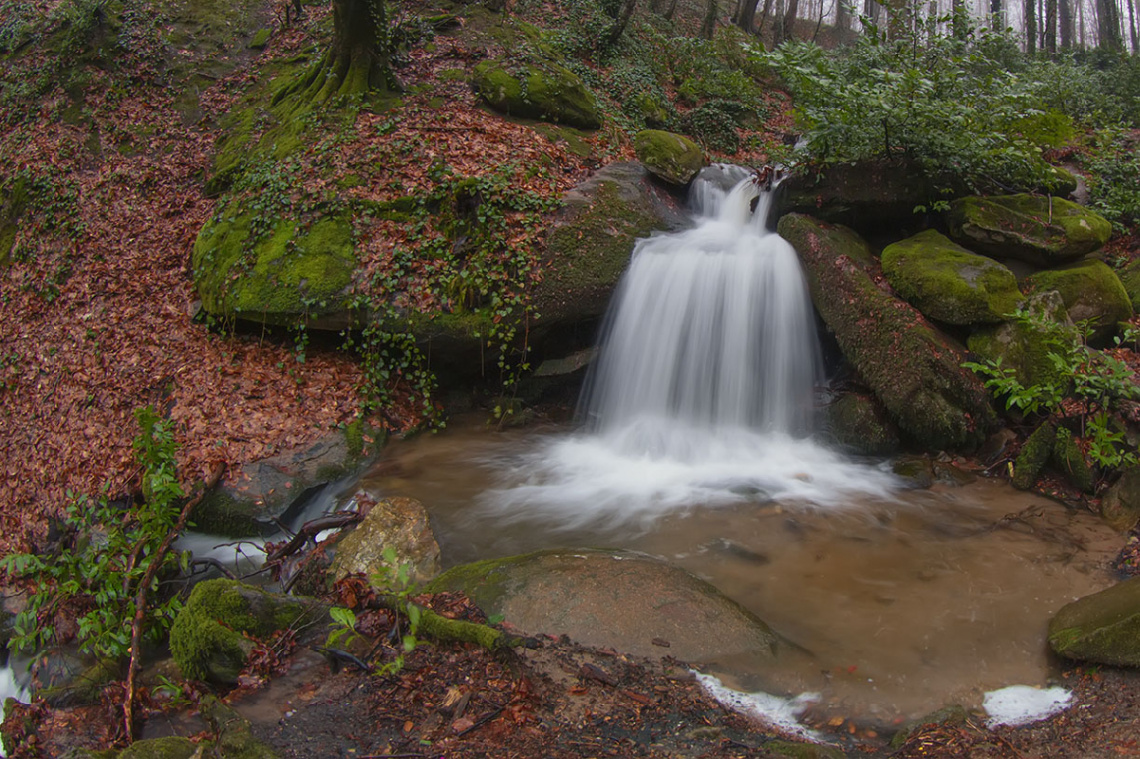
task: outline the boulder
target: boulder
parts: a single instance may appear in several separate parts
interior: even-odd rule
[[[597,129],[602,124],[595,96],[574,73],[554,62],[519,64],[502,60],[488,60],[476,65],[472,84],[479,96],[494,110],[507,115],[543,120],[586,129]]]
[[[1140,257],[1131,262],[1118,272],[1118,275],[1132,304],[1134,311],[1140,310]]]
[[[881,259],[884,275],[899,295],[930,319],[955,325],[975,325],[1001,322],[1018,307],[1023,297],[1018,289],[1016,277],[1008,268],[989,258],[971,253],[935,230],[928,230],[883,249]]]
[[[1108,489],[1102,498],[1100,507],[1102,516],[1110,526],[1122,533],[1130,532],[1140,521],[1140,467],[1132,467],[1124,472],[1118,481]]]
[[[1056,351],[1047,332],[1023,321],[1017,320],[978,329],[969,336],[967,344],[969,349],[983,359],[999,362],[1003,368],[1012,369],[1018,381],[1024,386],[1052,383],[1064,384],[1069,380],[1060,376],[1048,353]],[[1026,300],[1026,310],[1031,314],[1060,328],[1060,333],[1075,341],[1079,336],[1068,317],[1062,298],[1056,290],[1033,293]]]
[[[1011,484],[1019,490],[1028,490],[1034,486],[1038,478],[1051,458],[1056,445],[1057,429],[1053,423],[1046,421],[1041,423],[1027,439],[1015,460]]]
[[[1073,261],[1102,247],[1110,237],[1112,230],[1109,222],[1090,210],[1062,198],[1023,194],[1005,196],[971,196],[954,201],[946,216],[950,237],[956,242],[971,250],[998,258],[1014,258],[1045,268]]]
[[[827,224],[800,214],[789,214],[780,220],[779,233],[792,243],[804,264],[813,302],[839,344],[844,355],[903,432],[927,449],[970,449],[980,445],[997,424],[987,391],[979,379],[961,366],[966,356],[935,330],[915,308],[879,288],[860,259],[866,256],[867,244],[849,228]]]
[[[777,636],[759,619],[706,582],[685,571],[657,559],[637,553],[583,550],[570,552],[546,551],[464,565],[448,570],[427,587],[429,591],[464,591],[489,615],[500,614],[516,628],[531,633],[565,634],[582,645],[610,648],[640,656],[658,658],[664,654],[695,663],[740,653],[774,658],[778,645]],[[668,642],[668,650],[655,645],[654,640]]]
[[[1050,462],[1054,469],[1063,476],[1074,486],[1083,492],[1090,494],[1095,491],[1095,479],[1083,452],[1074,437],[1071,431],[1064,427],[1058,427],[1055,439]]]
[[[846,393],[826,407],[827,428],[837,443],[853,453],[871,456],[882,456],[894,453],[899,449],[900,443],[898,432],[882,407],[872,396],[856,393]]]
[[[200,231],[192,252],[193,277],[205,313],[220,319],[244,319],[271,325],[340,330],[352,324],[348,293],[356,263],[351,221],[343,216],[324,217],[309,225],[283,218],[269,221],[267,234],[255,235],[255,213],[229,204],[222,207]],[[259,220],[256,227],[267,223]]]
[[[1131,319],[1133,311],[1129,296],[1120,280],[1112,269],[1099,260],[1091,259],[1063,267],[1039,272],[1025,279],[1023,285],[1027,292],[1037,292],[1055,290],[1060,294],[1070,318],[1075,322],[1088,320],[1093,331],[1090,339],[1095,342],[1103,340],[1116,331],[1118,322]]]
[[[338,542],[331,570],[335,580],[350,574],[361,573],[371,578],[375,576],[391,577],[400,566],[407,566],[410,581],[416,583],[424,582],[436,576],[440,570],[440,550],[431,528],[427,511],[419,501],[405,497],[393,497],[380,500],[371,508],[363,522]],[[384,554],[389,547],[395,552],[394,565],[389,563]]]
[[[1048,638],[1050,646],[1057,654],[1072,659],[1116,666],[1140,666],[1140,577],[1134,577],[1100,592],[1079,599],[1063,607],[1049,623]]]
[[[683,186],[688,184],[698,174],[705,163],[705,156],[699,145],[687,137],[670,132],[658,130],[643,130],[634,137],[634,146],[637,157],[652,175],[668,183]]]
[[[311,599],[277,595],[232,580],[219,579],[202,582],[195,586],[186,604],[179,612],[171,628],[169,638],[171,654],[185,678],[223,686],[235,685],[255,642],[250,637],[266,638],[277,631],[319,618],[326,613],[322,605]]]
[[[687,217],[680,209],[676,199],[649,178],[647,170],[640,163],[616,163],[607,166],[563,196],[563,206],[553,220],[547,233],[542,260],[542,279],[533,294],[533,301],[539,314],[538,325],[540,330],[563,324],[578,324],[598,319],[604,314],[617,284],[628,263],[635,240],[654,231],[675,228],[685,223]]]

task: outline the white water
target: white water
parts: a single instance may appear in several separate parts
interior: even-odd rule
[[[811,428],[814,389],[822,375],[813,314],[802,272],[793,247],[766,227],[771,194],[761,193],[744,168],[711,166],[696,180],[693,195],[695,226],[683,231],[639,240],[605,322],[598,357],[587,382],[582,405],[587,433],[550,439],[512,461],[502,487],[486,494],[483,505],[499,519],[522,521],[539,520],[571,530],[595,524],[648,524],[663,513],[703,506],[771,500],[828,508],[840,506],[856,493],[889,498],[893,480],[883,472],[852,463],[803,437]]]

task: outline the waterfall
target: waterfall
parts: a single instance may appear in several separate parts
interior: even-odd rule
[[[697,217],[695,227],[678,233],[656,235],[638,242],[604,325],[599,356],[587,384],[582,402],[590,426],[601,434],[649,419],[674,420],[702,428],[740,427],[784,433],[803,433],[810,428],[813,388],[821,373],[812,309],[798,259],[792,246],[766,227],[772,193],[758,186],[753,174],[738,167],[708,167],[695,182],[691,198]],[[725,178],[733,182],[731,189],[724,189]]]
[[[647,528],[668,512],[746,503],[835,508],[851,503],[855,493],[888,499],[894,483],[888,474],[847,460],[810,440],[813,391],[822,373],[812,308],[795,250],[767,226],[771,193],[762,192],[752,173],[739,167],[715,166],[704,169],[691,192],[694,226],[679,232],[657,234],[638,241],[603,326],[598,355],[585,386],[580,407],[584,431],[534,442],[505,460],[488,462],[500,472],[501,486],[482,495],[481,515],[505,521],[542,521],[546,529]]]

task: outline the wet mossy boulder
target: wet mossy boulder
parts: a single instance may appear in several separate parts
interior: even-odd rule
[[[1097,214],[1075,203],[1059,198],[1025,194],[1004,196],[971,196],[954,201],[946,215],[950,236],[956,242],[971,250],[998,258],[1013,258],[1046,268],[1073,261],[1102,247],[1112,234],[1111,224]]]
[[[474,72],[473,86],[481,98],[494,110],[507,115],[548,121],[585,129],[598,129],[602,124],[595,96],[575,74],[557,63],[550,61],[523,64],[505,60],[488,60],[477,65]]]
[[[611,648],[636,655],[659,658],[664,651],[653,643],[655,639],[669,641],[668,654],[694,664],[737,654],[774,658],[780,642],[766,624],[706,582],[681,569],[641,553],[585,550],[567,552],[554,550],[478,562],[451,568],[426,587],[429,592],[463,591],[490,615],[500,614],[516,628],[531,633],[565,634],[582,645]]]
[[[347,294],[356,264],[352,227],[347,217],[330,216],[305,224],[289,219],[258,219],[256,213],[232,202],[220,210],[200,231],[192,255],[193,276],[205,313],[223,319],[235,318],[272,325],[299,326],[321,329],[342,329],[350,324]],[[254,227],[267,230],[262,236],[254,235]]]
[[[190,759],[198,754],[201,746],[186,738],[175,736],[161,737],[137,741],[127,748],[115,755],[117,759]]]
[[[533,292],[532,300],[539,314],[538,327],[540,331],[556,325],[580,323],[598,319],[604,314],[614,290],[629,261],[635,241],[656,231],[680,227],[688,218],[680,208],[677,199],[657,183],[651,181],[647,171],[640,163],[615,163],[605,167],[563,196],[563,206],[551,220],[542,255],[542,279]]]
[[[1067,658],[1115,666],[1140,666],[1140,576],[1123,581],[1103,591],[1081,598],[1063,607],[1050,621],[1048,631],[1049,643],[1054,652]]]
[[[197,585],[172,625],[169,640],[172,657],[185,677],[225,687],[235,685],[254,643],[252,638],[266,638],[275,632],[316,619],[325,613],[324,607],[314,600],[273,594],[229,579],[207,580]]]
[[[1119,532],[1126,533],[1135,528],[1140,521],[1140,467],[1134,466],[1123,473],[1118,481],[1109,488],[1102,498],[1100,508],[1102,516],[1108,524]]]
[[[362,523],[339,541],[331,569],[334,579],[339,579],[349,574],[360,573],[370,577],[378,575],[394,575],[400,566],[406,566],[411,582],[422,583],[436,576],[441,568],[439,547],[432,530],[426,509],[418,500],[404,497],[391,497],[375,502]],[[395,565],[390,564],[384,555],[387,548],[395,552]]]
[[[1001,322],[1018,307],[1023,298],[1014,275],[1007,267],[989,258],[971,253],[935,230],[928,230],[887,247],[880,254],[884,275],[899,295],[930,319],[955,325],[975,325]]]
[[[1023,280],[1023,286],[1028,292],[1057,291],[1064,302],[1069,318],[1076,322],[1087,320],[1093,331],[1090,339],[1095,342],[1102,341],[1116,331],[1118,322],[1131,319],[1133,312],[1131,301],[1126,290],[1114,271],[1100,260],[1091,259],[1066,266],[1039,272]]]
[[[979,379],[961,366],[966,356],[935,330],[915,308],[879,288],[860,260],[866,256],[867,243],[849,228],[825,223],[801,214],[788,214],[779,221],[779,233],[793,245],[805,267],[812,300],[847,359],[902,431],[927,450],[976,448],[997,425],[988,393]]]
[[[998,325],[982,327],[970,334],[967,343],[968,349],[982,359],[1000,363],[1001,367],[1013,370],[1018,381],[1024,386],[1040,385],[1065,382],[1048,353],[1055,351],[1045,331],[1024,320],[1011,320]],[[1035,292],[1026,299],[1025,308],[1029,314],[1060,328],[1061,334],[1069,334],[1073,341],[1079,340],[1079,335],[1069,319],[1061,295],[1055,291]]]
[[[1081,449],[1071,431],[1064,427],[1058,427],[1049,463],[1074,486],[1083,492],[1091,494],[1095,488],[1095,482],[1092,471]]]
[[[1132,304],[1134,312],[1140,310],[1140,258],[1137,258],[1120,270],[1118,275]],[[2,253],[2,247],[0,247],[0,253]]]
[[[634,146],[637,157],[651,174],[668,183],[683,186],[688,184],[700,171],[706,160],[703,151],[697,143],[685,136],[661,130],[643,130],[634,137]]]
[[[233,708],[212,696],[208,695],[203,697],[199,705],[199,710],[203,718],[210,726],[217,737],[215,748],[216,755],[225,759],[276,759],[279,754],[254,736],[251,723]]]
[[[880,404],[871,396],[858,393],[846,393],[826,407],[827,428],[836,442],[848,451],[862,455],[879,456],[892,454],[900,448],[900,440],[897,430]]]
[[[1052,422],[1044,421],[1036,428],[1023,445],[1015,461],[1011,482],[1014,487],[1020,490],[1028,490],[1032,488],[1052,457],[1057,436],[1057,428]]]

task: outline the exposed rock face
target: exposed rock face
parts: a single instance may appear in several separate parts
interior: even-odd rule
[[[886,247],[881,254],[883,272],[898,294],[930,319],[954,325],[970,325],[1002,322],[1022,301],[1015,275],[1007,268],[994,260],[971,253],[934,230],[927,230],[915,236]]]
[[[542,280],[534,293],[534,302],[540,315],[539,325],[543,327],[600,318],[604,314],[614,290],[628,263],[635,240],[657,230],[666,230],[682,224],[687,219],[673,197],[650,181],[646,169],[638,163],[619,163],[606,166],[564,196],[564,205],[554,220],[546,239]]]
[[[263,637],[301,622],[304,618],[313,619],[325,614],[324,606],[310,599],[275,595],[232,580],[207,580],[195,586],[185,606],[179,613],[170,631],[170,649],[175,661],[186,678],[224,686],[234,686],[254,643],[242,633]]]
[[[565,634],[578,643],[657,658],[665,653],[689,662],[699,662],[742,652],[774,657],[779,639],[763,622],[699,578],[654,558],[630,552],[577,551],[571,552],[547,551],[465,565],[447,571],[428,587],[433,591],[464,591],[489,614],[502,614],[513,626],[531,633]],[[655,639],[669,642],[668,650],[654,644]]]
[[[1125,533],[1131,531],[1140,521],[1140,468],[1134,467],[1125,471],[1118,481],[1103,495],[1101,502],[1101,514],[1109,525],[1120,532]]]
[[[430,526],[428,515],[422,504],[413,498],[394,497],[378,501],[371,509],[363,522],[338,542],[332,568],[333,578],[338,579],[353,573],[362,573],[369,577],[395,571],[401,565],[408,565],[410,581],[418,583],[425,582],[440,572],[440,550]],[[383,554],[388,547],[395,551],[395,566],[390,565]]]
[[[523,67],[508,67],[505,61],[483,61],[475,68],[473,85],[485,102],[495,110],[508,115],[544,120],[587,129],[596,129],[602,125],[595,97],[576,75],[561,65],[548,61],[540,65],[530,64]]]
[[[1061,295],[1069,316],[1075,322],[1088,319],[1093,330],[1092,341],[1102,340],[1116,331],[1118,322],[1130,319],[1134,313],[1129,296],[1120,280],[1112,269],[1099,260],[1091,259],[1063,267],[1039,272],[1025,279],[1023,286],[1030,291],[1042,291],[1055,290]]]
[[[651,174],[668,183],[681,186],[686,185],[696,177],[705,163],[705,156],[699,145],[687,137],[670,132],[658,130],[643,130],[635,136],[634,145],[637,156]]]
[[[854,393],[847,393],[826,407],[826,415],[828,430],[839,445],[857,454],[873,456],[889,455],[896,452],[900,445],[898,432],[882,407],[872,396]]]
[[[1126,580],[1105,590],[1077,600],[1063,607],[1050,622],[1048,637],[1050,645],[1055,652],[1068,658],[1117,666],[1140,666],[1140,577]]]
[[[842,352],[903,432],[927,449],[968,449],[980,445],[997,423],[986,389],[974,375],[960,366],[966,357],[932,327],[914,307],[880,289],[860,261],[867,258],[867,244],[852,231],[798,214],[787,215],[779,222],[779,233],[793,244],[805,267],[812,298],[825,323],[834,332]]]
[[[970,335],[968,342],[969,349],[983,359],[1001,362],[1002,366],[1013,370],[1019,382],[1025,386],[1060,381],[1057,368],[1048,356],[1052,348],[1043,332],[1019,321],[1010,321],[996,326],[980,328]],[[1070,332],[1073,340],[1078,339],[1059,293],[1050,290],[1035,293],[1027,298],[1026,307],[1029,313],[1047,321],[1060,325]]]
[[[998,258],[1014,258],[1045,268],[1073,261],[1102,247],[1111,235],[1111,224],[1090,210],[1061,198],[1020,194],[1011,196],[966,197],[954,202],[946,216],[951,238],[968,249]]]

